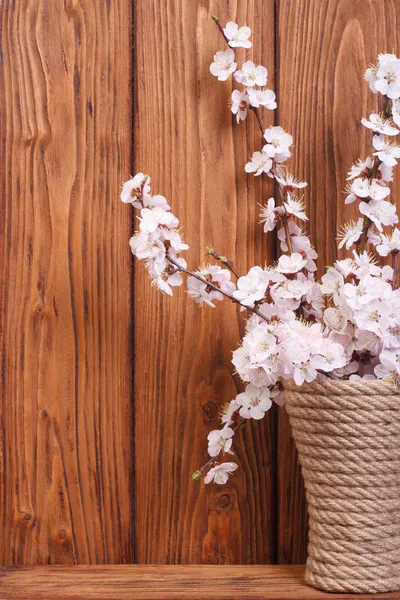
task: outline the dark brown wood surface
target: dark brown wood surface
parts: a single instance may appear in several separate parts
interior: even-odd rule
[[[131,230],[131,216],[118,201],[119,188],[131,167],[131,10],[129,1],[79,0],[9,0],[0,3],[1,42],[0,95],[1,158],[0,163],[1,193],[0,245],[2,388],[0,424],[0,564],[132,562],[131,433],[131,257],[126,242]]]
[[[0,600],[56,600],[237,600],[339,600],[354,598],[354,594],[338,594],[326,593],[307,586],[303,582],[304,567],[283,565],[235,566],[158,566],[97,566],[14,568],[0,569]],[[357,595],[357,600],[370,600],[375,599],[400,600],[400,593],[386,593],[388,594]]]

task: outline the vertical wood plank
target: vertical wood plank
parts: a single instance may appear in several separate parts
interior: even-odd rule
[[[1,44],[0,84],[1,154],[0,170],[2,199],[0,226],[2,397],[1,407],[0,562],[5,564],[62,563],[124,563],[132,561],[131,448],[131,372],[130,349],[131,308],[130,257],[125,241],[131,230],[130,216],[117,200],[118,190],[131,164],[131,3],[127,0],[17,0],[0,2]]]
[[[278,17],[277,22],[277,86],[280,124],[293,134],[296,145],[293,162],[294,173],[310,183],[305,195],[310,219],[309,227],[312,239],[319,255],[320,275],[326,265],[332,264],[336,257],[336,236],[338,228],[357,215],[357,205],[344,207],[344,191],[347,171],[355,160],[371,152],[370,136],[360,122],[360,118],[377,110],[377,97],[370,92],[363,76],[368,65],[376,60],[378,53],[398,51],[398,31],[400,23],[400,3],[395,0],[307,0],[300,2],[277,0]],[[306,538],[306,515],[302,482],[286,414],[281,412],[279,418],[279,457],[278,466],[279,519],[278,562],[301,563],[305,560]],[[392,197],[399,198],[400,184],[397,172]]]
[[[141,563],[269,563],[275,561],[276,535],[275,502],[275,415],[272,411],[263,422],[249,425],[237,440],[235,448],[241,468],[226,487],[218,488],[191,481],[191,473],[207,461],[206,438],[208,431],[218,426],[217,416],[223,405],[237,394],[240,386],[232,375],[231,353],[239,343],[244,321],[234,306],[224,303],[214,309],[200,308],[187,298],[183,288],[173,298],[163,297],[152,288],[144,271],[138,264],[135,274],[135,531],[136,560]],[[235,125],[227,105],[232,89],[231,82],[221,83],[210,75],[209,66],[216,51],[226,46],[210,16],[216,13],[224,23],[230,19],[252,27],[254,47],[247,54],[269,68],[271,88],[274,84],[274,9],[272,0],[243,0],[224,3],[151,0],[137,0],[135,4],[135,78],[137,82],[135,104],[135,171],[151,173],[154,190],[165,195],[180,220],[184,238],[191,247],[186,257],[192,269],[205,262],[205,247],[208,243],[233,260],[242,274],[251,266],[273,261],[273,243],[267,241],[258,222],[259,204],[273,194],[272,182],[246,176],[244,166],[252,152],[260,147],[260,134],[252,114],[247,124]],[[265,115],[265,125],[273,123],[274,114]],[[245,59],[245,51],[238,52],[239,62]]]

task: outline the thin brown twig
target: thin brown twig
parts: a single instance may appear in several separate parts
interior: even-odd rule
[[[285,233],[286,241],[290,256],[293,252],[291,239],[288,227],[288,216],[285,208],[285,213],[286,217],[283,224]],[[260,112],[257,107],[249,107],[256,117],[261,132],[262,138],[265,132],[265,128],[263,122]],[[218,17],[214,16],[212,18],[218,27],[226,42],[229,43],[229,41],[226,37],[224,33],[223,29]],[[281,193],[284,198],[285,193],[284,189],[278,181],[277,183]],[[273,170],[272,173],[276,182],[276,176]]]
[[[136,197],[136,201],[141,203],[141,208],[144,208],[143,202],[144,188],[147,181],[149,177],[149,175],[145,175],[143,178],[140,188],[140,192],[139,197]]]
[[[262,136],[264,136],[265,128],[261,117],[260,112],[257,107],[250,107],[250,108],[255,115],[257,119]]]
[[[201,474],[206,470],[208,466],[211,466],[214,462],[218,462],[218,457],[212,457],[201,467],[196,471],[200,474]],[[248,419],[241,418],[240,420],[233,429],[234,433],[235,433],[242,428],[245,424],[245,423],[249,421]]]
[[[204,278],[196,273],[184,268],[177,262],[169,256],[166,256],[167,260],[176,267],[177,271],[183,272],[190,276],[191,276],[205,284],[212,289],[220,293],[229,299],[234,303],[242,306],[246,309],[260,317],[263,320],[269,324],[269,321],[258,309],[247,306],[229,294],[220,289],[218,286],[208,281]]]
[[[213,19],[227,44],[229,45],[229,41],[225,34],[222,26],[218,17],[216,16],[212,16],[212,20]]]
[[[234,274],[237,279],[241,278],[239,274],[236,270],[234,266],[233,262],[226,257],[218,254],[212,247],[207,247],[206,250],[208,254],[223,264]]]
[[[285,233],[287,248],[288,246],[288,251],[289,255],[293,255],[293,250],[291,238],[288,225],[288,220],[286,216],[285,216],[282,221]]]
[[[399,251],[394,251],[396,252],[392,252],[393,260],[393,276],[392,287],[393,289],[397,289],[398,285],[397,286],[398,281],[399,271]]]
[[[250,107],[250,108],[255,115],[257,119],[262,135],[264,135],[265,128],[261,117],[260,112],[257,107]],[[229,41],[227,37],[226,37],[222,26],[217,16],[213,16],[212,18],[216,24],[224,39],[229,46]]]

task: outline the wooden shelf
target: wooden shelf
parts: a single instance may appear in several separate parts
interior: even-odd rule
[[[384,598],[388,599],[400,599],[400,593],[371,595],[330,594],[319,591],[305,585],[302,579],[304,566],[271,566],[267,565],[249,566],[157,566],[125,565],[107,566],[98,566],[74,566],[0,567],[0,600],[30,599],[51,600],[61,599],[70,600],[197,600],[311,600],[356,598],[360,600]]]

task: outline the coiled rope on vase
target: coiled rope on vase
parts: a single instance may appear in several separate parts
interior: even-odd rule
[[[298,453],[307,492],[309,523],[308,557],[305,576],[307,583],[327,591],[338,592],[373,593],[400,590],[400,392],[393,385],[379,381],[340,381],[326,380],[313,382],[299,387],[292,383],[286,385],[286,407]]]

